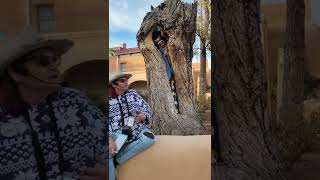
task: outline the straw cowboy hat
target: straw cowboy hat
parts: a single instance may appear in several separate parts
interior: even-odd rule
[[[61,39],[47,40],[43,38],[40,34],[38,34],[31,29],[31,27],[27,27],[19,33],[13,38],[0,39],[0,77],[4,73],[8,66],[16,59],[26,55],[31,52],[38,49],[43,48],[48,48],[52,49],[60,56],[67,52],[74,44],[73,41],[66,39]]]
[[[126,77],[128,79],[132,77],[134,75],[130,74],[126,74],[119,71],[115,71],[117,72],[110,73],[109,76],[109,84],[115,80],[120,78],[121,77]]]

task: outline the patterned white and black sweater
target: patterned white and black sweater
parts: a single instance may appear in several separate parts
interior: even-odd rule
[[[107,117],[95,106],[88,100],[88,98],[78,91],[70,88],[62,88],[53,99],[50,104],[44,103],[30,107],[28,111],[29,118],[22,116],[14,117],[6,112],[0,106],[0,180],[39,180],[37,162],[35,156],[35,149],[31,132],[32,130],[28,123],[27,119],[30,120],[33,130],[37,132],[45,162],[45,172],[48,179],[61,179],[59,164],[59,150],[57,146],[57,137],[55,136],[53,119],[56,119],[57,128],[60,135],[60,141],[62,148],[64,160],[63,164],[65,168],[64,171],[70,175],[76,177],[80,174],[80,170],[89,166],[93,167],[95,163],[95,154],[102,154],[106,153],[106,140],[108,135],[107,130]],[[53,113],[55,117],[49,116]]]
[[[122,115],[124,119],[124,125],[127,125],[130,116],[132,117],[140,112],[144,113],[146,116],[145,120],[142,121],[138,123],[134,123],[133,130],[133,139],[135,139],[141,131],[145,128],[150,128],[150,122],[152,114],[151,110],[148,104],[135,90],[131,89],[127,90],[123,95],[119,95],[115,98],[109,97],[109,133],[117,131],[121,131],[123,126],[122,123]],[[123,113],[121,113],[121,108],[122,110]]]

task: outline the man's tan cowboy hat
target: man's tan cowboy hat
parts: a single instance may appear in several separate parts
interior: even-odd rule
[[[73,41],[66,39],[55,39],[51,40],[45,39],[39,34],[33,31],[31,27],[27,27],[19,33],[13,38],[8,37],[4,39],[4,38],[0,39],[0,77],[8,66],[11,63],[18,58],[26,55],[35,50],[43,48],[48,48],[52,49],[60,56],[67,52],[74,44]]]
[[[109,84],[113,82],[115,80],[119,79],[121,77],[126,77],[128,79],[132,77],[134,75],[130,74],[126,74],[122,72],[118,71],[114,72],[109,74]]]

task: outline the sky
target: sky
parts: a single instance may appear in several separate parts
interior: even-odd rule
[[[137,47],[136,34],[139,29],[143,19],[145,17],[146,13],[151,11],[151,4],[154,8],[163,2],[162,0],[109,0],[109,48],[119,46],[123,43],[127,43],[127,48]],[[209,69],[211,68],[211,55],[208,51],[207,56]],[[193,58],[193,62],[199,61],[200,57],[198,55]],[[195,0],[181,0],[188,3],[193,3]],[[196,41],[194,46],[200,47],[199,43],[200,42]]]
[[[163,0],[109,0],[109,47],[119,46],[125,41],[128,47],[137,47],[136,34],[139,28],[146,13],[151,11],[151,5],[156,6],[163,2]],[[261,3],[275,3],[284,1],[286,0],[262,0]],[[184,2],[193,3],[194,0],[183,0]]]

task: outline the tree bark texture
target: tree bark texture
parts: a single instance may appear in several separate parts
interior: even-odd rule
[[[205,131],[200,122],[200,116],[196,109],[192,71],[192,47],[195,40],[196,22],[196,4],[191,4],[184,3],[179,0],[166,0],[146,15],[137,34],[138,45],[145,60],[148,83],[149,97],[149,102],[154,114],[152,122],[152,127],[156,134],[169,134],[180,135],[203,134]],[[166,75],[165,68],[165,64],[158,48],[154,46],[151,36],[156,27],[160,27],[162,30],[167,32],[169,36],[168,47],[174,70],[175,76],[177,96],[178,96],[180,113],[175,110],[173,97],[171,93],[169,82]]]
[[[221,179],[232,180],[271,180],[285,179],[282,173],[282,168],[280,164],[278,152],[271,136],[271,118],[268,112],[267,99],[267,80],[261,39],[260,24],[260,2],[255,0],[242,1],[224,0],[225,1],[213,0],[213,8],[212,14],[213,31],[213,46],[216,57],[215,60],[215,73],[213,81],[215,92],[214,96],[216,112],[215,124],[218,130],[218,145],[220,154],[218,166],[218,173]]]
[[[199,31],[198,33],[200,37],[200,83],[199,94],[201,95],[205,95],[207,87],[206,80],[206,71],[207,61],[206,63],[207,58],[206,54],[207,46],[207,41],[208,43],[210,38],[209,33],[209,14],[209,8],[212,7],[208,4],[212,2],[208,0],[203,0],[203,2],[198,2],[203,4],[200,5],[202,12],[203,10],[203,14],[201,14],[201,18],[197,19],[203,22],[199,23],[200,25],[201,23],[201,27],[198,27]]]
[[[287,16],[286,41],[284,47],[283,78],[283,88],[281,100],[282,107],[280,107],[280,116],[280,120],[287,117],[286,113],[292,113],[292,109],[298,113],[297,119],[298,118],[302,119],[302,108],[304,97],[304,60],[305,38],[305,5],[303,0],[287,0]]]
[[[207,67],[206,58],[206,45],[205,40],[201,40],[200,45],[200,85],[199,94],[201,95],[205,95],[206,91],[206,65]]]

